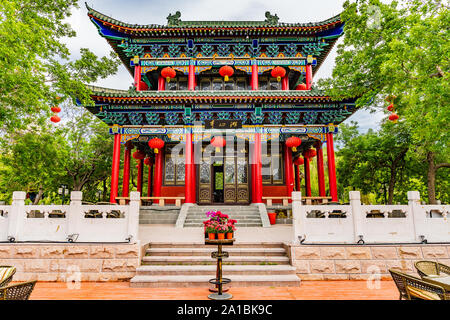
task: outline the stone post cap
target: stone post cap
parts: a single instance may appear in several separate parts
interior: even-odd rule
[[[407,194],[408,201],[420,201],[420,192],[418,191],[408,191]]]
[[[82,193],[83,195],[82,191],[71,191],[71,195],[70,197],[71,201],[82,201]]]
[[[349,194],[349,199],[352,200],[360,200],[361,198],[360,192],[358,191],[350,191]]]
[[[301,192],[292,192],[292,200],[295,201],[301,201]]]
[[[130,201],[139,201],[140,199],[140,192],[135,191],[131,191],[133,192],[130,192]]]
[[[13,202],[15,200],[25,200],[26,198],[26,192],[22,191],[14,191],[13,194],[12,198]]]

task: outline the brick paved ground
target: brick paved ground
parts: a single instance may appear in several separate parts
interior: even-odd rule
[[[236,300],[342,300],[389,300],[398,299],[398,292],[393,281],[380,281],[380,289],[368,289],[366,281],[303,281],[299,287],[255,287],[241,287],[231,288],[230,292]],[[206,288],[130,288],[129,282],[107,282],[103,283],[93,282],[83,282],[80,289],[68,289],[66,283],[56,282],[38,282],[31,296],[31,300],[48,300],[57,299],[61,300],[84,299],[133,300],[143,299],[174,300],[188,297],[189,300],[206,300],[209,292]]]

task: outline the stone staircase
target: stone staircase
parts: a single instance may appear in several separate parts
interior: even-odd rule
[[[214,206],[214,208],[206,206],[192,206],[188,208],[187,214],[186,218],[184,222],[184,227],[199,227],[203,226],[203,221],[207,220],[206,213],[207,212],[212,210],[216,211],[220,211],[225,214],[229,215],[231,219],[237,220],[236,227],[261,227],[262,223],[259,208],[256,206],[250,206]]]
[[[139,221],[140,224],[175,224],[178,218],[180,210],[180,207],[168,206],[162,207],[155,205],[153,206],[143,206],[140,208]]]
[[[131,279],[130,287],[210,287],[208,280],[216,277],[216,260],[211,257],[211,253],[218,250],[216,246],[193,243],[152,243],[146,251],[146,255],[142,258],[142,265],[137,268],[136,276]],[[229,257],[223,260],[223,277],[230,278],[232,287],[265,286],[300,286],[300,281],[295,272],[296,268],[290,265],[290,262],[282,243],[236,243],[232,246],[224,246],[223,250],[229,252]]]

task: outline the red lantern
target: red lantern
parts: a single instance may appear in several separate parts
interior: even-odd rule
[[[297,151],[296,147],[300,146],[301,142],[301,139],[297,137],[293,136],[286,140],[286,146],[293,149],[291,150],[295,152]]]
[[[294,164],[297,165],[303,165],[304,163],[304,159],[301,157],[299,157],[295,159]]]
[[[155,153],[159,153],[159,149],[163,148],[164,146],[164,141],[162,139],[158,138],[152,138],[148,143],[149,147],[153,148]]]
[[[387,108],[387,110],[392,112],[394,109],[394,105],[391,103]]]
[[[58,106],[53,106],[55,107],[51,107],[51,111],[55,113],[59,113],[61,110],[62,109]]]
[[[389,116],[389,120],[393,122],[394,123],[396,123],[399,118],[400,117],[396,114],[394,113]]]
[[[286,75],[286,70],[282,67],[278,66],[271,70],[271,76],[277,78],[278,83],[280,81],[282,80],[280,79]]]
[[[57,123],[61,120],[60,117],[59,117],[56,115],[52,116],[50,119],[53,123]]]
[[[152,162],[151,158],[147,158],[149,157],[145,158],[144,163],[145,165],[149,166],[153,163]]]
[[[295,87],[295,90],[307,90],[307,88],[306,84],[302,83],[298,85]]]
[[[176,76],[176,72],[173,68],[169,67],[166,67],[161,70],[161,76],[165,78],[167,82],[170,82],[170,79],[175,77]]]
[[[232,67],[225,65],[227,66],[222,66],[219,70],[219,74],[223,77],[225,81],[229,81],[229,77],[233,75],[234,73],[234,69]]]
[[[216,147],[216,152],[219,152],[221,147],[225,147],[226,143],[226,140],[222,138],[224,137],[218,136],[217,137],[213,137],[211,141],[211,144]]]
[[[309,149],[307,150],[303,153],[304,157],[310,159],[308,158],[312,158],[316,156],[316,151],[313,149]]]
[[[138,150],[139,151],[135,151],[132,156],[133,156],[134,159],[139,160],[143,160],[145,158],[145,154],[142,151]]]

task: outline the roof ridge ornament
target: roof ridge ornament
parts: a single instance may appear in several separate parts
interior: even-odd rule
[[[180,20],[181,15],[180,11],[176,11],[176,13],[174,14],[169,14],[169,16],[167,16],[168,26],[176,26],[180,25],[181,19]]]
[[[277,14],[272,15],[269,11],[266,11],[265,14],[265,18],[266,16],[265,22],[271,25],[276,25],[278,24],[279,16],[278,18]]]

